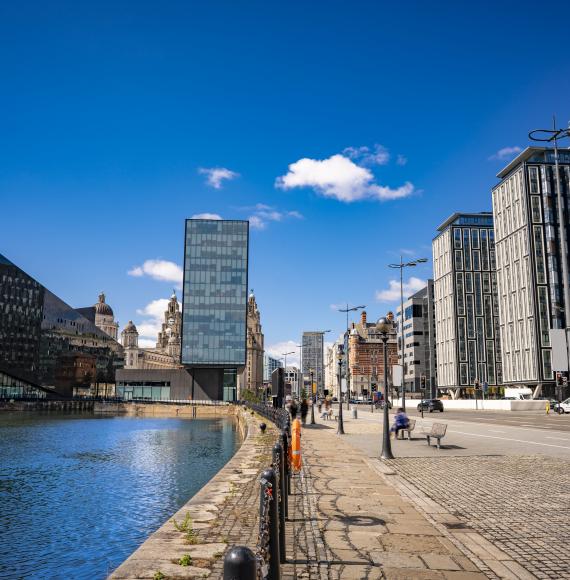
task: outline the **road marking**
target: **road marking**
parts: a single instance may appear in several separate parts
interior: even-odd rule
[[[505,431],[495,430],[489,430],[489,432],[498,433],[505,433]]]
[[[569,441],[570,443],[570,439],[562,437],[552,437],[546,436],[545,439],[553,439],[558,440]]]
[[[450,429],[449,433],[455,433],[478,437],[499,439],[507,441],[520,442],[528,444],[538,445],[566,449],[570,449],[570,446],[563,446],[551,444],[543,443],[532,441],[515,439],[502,437],[493,436],[478,434],[469,433],[451,430]]]

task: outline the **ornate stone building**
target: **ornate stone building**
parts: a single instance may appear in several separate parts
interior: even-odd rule
[[[118,332],[119,324],[114,319],[114,314],[112,309],[105,301],[105,294],[101,292],[98,298],[98,302],[94,305],[95,311],[95,325],[115,340],[118,340]]]
[[[261,328],[260,313],[252,290],[249,295],[247,309],[247,361],[244,370],[240,375],[239,385],[241,390],[244,388],[254,392],[260,391],[263,383],[263,374],[264,336]]]
[[[366,312],[362,311],[360,322],[352,325],[349,336],[349,367],[351,396],[361,396],[365,398],[370,397],[373,388],[383,391],[384,356],[383,351],[383,344],[376,322],[368,323]],[[392,383],[391,371],[393,365],[398,365],[398,357],[397,336],[393,313],[389,312],[386,318],[392,325],[387,344],[388,361],[388,382],[389,388]]]
[[[121,333],[125,356],[125,369],[164,369],[183,368],[180,363],[181,341],[181,319],[180,305],[174,291],[164,314],[164,320],[155,348],[140,348],[138,344],[138,331],[131,320]]]

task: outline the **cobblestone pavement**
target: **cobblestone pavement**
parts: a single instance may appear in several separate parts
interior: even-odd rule
[[[537,578],[570,578],[570,554],[568,550],[570,531],[570,462],[539,456],[510,456],[448,457],[438,458],[402,458],[390,462],[390,466],[402,477],[457,517],[466,527],[476,531],[514,559]]]
[[[482,573],[472,559],[446,536],[445,532],[434,525],[376,471],[370,465],[366,457],[334,434],[334,430],[323,426],[303,429],[302,443],[304,467],[300,475],[294,476],[287,528],[287,562],[283,569],[283,578],[356,579],[439,579],[466,580],[497,576],[484,567],[486,574]]]

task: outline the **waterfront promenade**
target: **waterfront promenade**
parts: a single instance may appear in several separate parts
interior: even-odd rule
[[[286,562],[282,567],[282,579],[434,579],[467,580],[481,578],[524,580],[535,578],[570,578],[570,565],[561,543],[568,530],[568,512],[562,491],[568,478],[567,463],[559,464],[546,457],[534,456],[485,454],[485,448],[472,446],[470,456],[453,439],[458,428],[454,424],[440,451],[428,447],[421,433],[431,422],[445,420],[445,416],[427,417],[417,428],[414,441],[393,441],[396,460],[380,461],[381,414],[361,412],[358,419],[346,418],[346,436],[336,435],[336,423],[317,419],[317,424],[304,426],[302,433],[303,469],[293,476],[286,533]],[[256,551],[259,521],[259,473],[269,465],[278,430],[269,422],[241,409],[240,425],[248,425],[248,434],[240,450],[214,478],[110,577],[114,579],[222,577],[223,557],[229,547],[242,544]],[[262,420],[269,425],[265,435],[258,428]],[[526,494],[523,482],[530,481],[533,488]],[[542,474],[559,490],[550,489]],[[188,527],[184,528],[185,517],[191,519]]]

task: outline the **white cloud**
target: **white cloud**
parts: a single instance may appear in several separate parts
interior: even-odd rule
[[[336,154],[327,159],[320,160],[305,158],[289,165],[287,174],[276,179],[276,187],[287,190],[298,187],[311,187],[319,194],[327,197],[331,197],[347,203],[365,199],[385,200],[402,198],[411,195],[415,190],[413,185],[409,182],[395,189],[376,184],[374,176],[370,170],[355,163],[350,159],[340,154]]]
[[[407,159],[404,155],[399,154],[397,157],[396,162],[398,165],[402,166],[406,165],[408,160]]]
[[[198,172],[207,176],[207,184],[216,189],[221,189],[223,180],[231,180],[239,177],[239,174],[226,168],[220,167],[216,167],[214,168],[199,168]]]
[[[386,165],[390,159],[389,151],[383,146],[376,143],[372,149],[366,146],[354,147],[348,147],[343,150],[343,154],[348,157],[355,160],[364,165]]]
[[[376,299],[381,302],[398,302],[400,299],[400,282],[397,280],[390,280],[388,289],[380,291],[376,291]],[[408,281],[403,283],[404,300],[410,295],[420,290],[426,286],[427,281],[416,277],[410,277]]]
[[[136,311],[136,313],[144,317],[142,321],[136,325],[139,333],[139,346],[144,347],[154,347],[156,343],[158,334],[161,330],[164,317],[164,313],[167,309],[169,300],[165,298],[153,300],[143,308]]]
[[[215,220],[220,220],[224,219],[218,214],[212,213],[202,213],[198,214],[191,215],[191,219],[196,219]]]
[[[253,215],[248,218],[250,227],[253,229],[261,230],[266,228],[266,224],[259,216]]]
[[[301,213],[295,210],[287,211],[278,210],[271,206],[259,203],[254,206],[254,213],[248,218],[251,228],[261,230],[266,229],[268,222],[280,222],[287,218],[304,219]]]
[[[287,355],[287,366],[300,366],[299,362],[300,358],[298,343],[289,339],[288,341],[281,341],[265,347],[265,351],[271,356],[278,359],[284,359],[284,353],[294,353]],[[284,360],[282,360],[283,364]]]
[[[509,159],[510,159],[522,151],[521,147],[517,146],[510,147],[505,147],[499,150],[488,158],[490,160],[499,160],[503,161]]]
[[[179,288],[182,286],[183,276],[182,268],[174,262],[159,259],[153,260],[151,259],[144,262],[142,266],[133,267],[128,273],[131,276],[137,277],[148,276],[156,280],[172,282]]]

